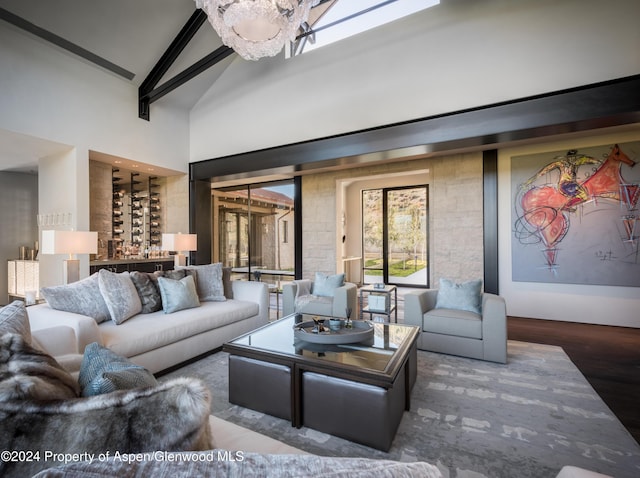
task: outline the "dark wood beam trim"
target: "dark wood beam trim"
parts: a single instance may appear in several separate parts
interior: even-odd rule
[[[90,51],[85,49],[74,43],[32,23],[0,7],[0,19],[12,24],[17,27],[78,56],[128,80],[133,80],[135,74],[116,64]]]
[[[483,249],[484,259],[484,291],[490,293],[499,294],[498,244],[498,151],[495,149],[483,151],[483,241],[484,245]]]
[[[144,98],[151,104],[209,68],[235,52],[227,46],[221,46],[213,52],[208,55],[161,85],[149,92]]]
[[[333,165],[366,163],[411,154],[437,152],[469,147],[479,147],[492,150],[483,154],[484,208],[484,269],[485,291],[498,293],[498,245],[497,228],[498,208],[497,185],[497,146],[503,143],[578,131],[585,131],[640,122],[640,75],[634,76],[562,91],[378,128],[198,162],[190,164],[191,179],[211,182],[225,178],[253,177],[280,172],[295,172]],[[211,215],[202,218],[197,212],[197,198],[193,193],[190,198],[190,208],[192,215],[200,220],[211,222]],[[296,233],[302,233],[301,206],[297,204]],[[296,278],[302,265],[301,253],[296,252]]]
[[[161,79],[166,73],[206,20],[208,15],[200,9],[196,9],[166,50],[148,75],[139,87],[139,117],[143,119],[149,120],[149,106],[151,102],[148,95],[156,86]]]
[[[466,110],[329,137],[192,163],[194,178],[216,180],[254,177],[265,174],[288,173],[311,170],[315,168],[345,164],[356,165],[396,157],[445,151],[462,148],[494,146],[501,143],[538,137],[640,122],[640,75],[592,85]]]

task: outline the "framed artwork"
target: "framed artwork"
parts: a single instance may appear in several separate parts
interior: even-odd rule
[[[631,142],[511,157],[512,215],[512,280],[516,281],[624,286],[640,287],[640,212],[638,208],[640,192],[640,141]]]

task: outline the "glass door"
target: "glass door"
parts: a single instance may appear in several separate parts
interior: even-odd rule
[[[428,287],[428,185],[407,187],[363,190],[363,238],[364,264],[363,271],[364,283],[382,283],[414,287]]]

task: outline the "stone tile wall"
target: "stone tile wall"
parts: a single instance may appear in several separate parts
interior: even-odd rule
[[[430,173],[429,194],[429,222],[430,280],[433,287],[437,287],[440,276],[461,281],[483,277],[482,153],[469,153],[436,158],[389,163],[354,169],[309,175],[302,178],[303,255],[303,278],[313,278],[316,271],[335,274],[337,254],[336,186],[337,180],[406,172],[406,185],[412,185],[412,171],[429,169]],[[360,234],[360,231],[351,230],[348,234]]]

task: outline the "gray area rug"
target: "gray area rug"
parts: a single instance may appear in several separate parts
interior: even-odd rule
[[[161,377],[160,381],[177,376],[200,377],[209,384],[213,394],[212,413],[221,418],[280,440],[288,444],[318,455],[382,458],[404,461],[424,461],[437,465],[445,478],[555,477],[563,465],[573,465],[621,478],[637,478],[640,474],[640,447],[600,398],[560,347],[509,341],[507,366],[422,351],[418,351],[418,379],[412,394],[411,410],[405,413],[390,451],[386,453],[304,427],[299,429],[291,427],[290,422],[230,404],[228,400],[228,354],[220,352]]]

